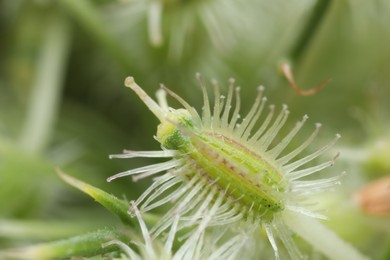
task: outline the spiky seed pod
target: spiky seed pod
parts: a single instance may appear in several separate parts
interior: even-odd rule
[[[340,138],[338,134],[329,144],[306,156],[300,156],[301,152],[312,142],[318,133],[321,125],[317,124],[312,134],[299,146],[287,153],[282,153],[309,118],[305,115],[278,144],[272,144],[287,120],[289,112],[285,104],[277,116],[274,105],[269,106],[269,111],[260,126],[256,124],[264,111],[267,99],[263,96],[264,88],[259,86],[257,96],[253,105],[244,118],[240,121],[240,89],[234,87],[234,80],[230,80],[227,96],[221,96],[218,84],[214,81],[214,105],[211,107],[206,87],[201,77],[197,75],[202,89],[204,102],[201,115],[181,97],[164,86],[157,93],[158,104],[146,94],[134,81],[132,77],[126,78],[125,85],[134,91],[160,121],[157,131],[156,140],[161,143],[162,151],[126,151],[122,154],[109,156],[114,158],[153,157],[172,158],[168,161],[127,171],[108,177],[108,182],[120,177],[132,175],[134,181],[163,172],[161,176],[155,177],[153,184],[141,195],[135,203],[143,213],[168,203],[173,203],[172,209],[150,230],[153,238],[175,225],[177,230],[201,224],[203,219],[209,218],[208,227],[231,225],[235,223],[246,223],[246,232],[250,233],[262,226],[265,230],[277,258],[279,258],[276,238],[280,238],[292,259],[298,259],[303,257],[293,241],[283,218],[287,212],[293,212],[315,218],[326,218],[306,208],[310,194],[324,191],[339,183],[341,174],[323,179],[304,179],[334,164],[335,158],[315,166],[304,166],[328,150]],[[184,106],[178,110],[169,107],[166,98],[167,93]],[[133,206],[129,212],[135,214]],[[233,108],[233,96],[236,100]]]

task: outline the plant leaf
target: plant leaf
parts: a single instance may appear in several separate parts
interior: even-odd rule
[[[87,194],[93,198],[99,203],[114,214],[119,217],[122,222],[127,225],[134,226],[134,221],[131,217],[127,212],[129,207],[127,202],[116,197],[102,190],[68,175],[62,172],[61,170],[57,169],[56,171],[60,178],[70,185],[82,191]]]

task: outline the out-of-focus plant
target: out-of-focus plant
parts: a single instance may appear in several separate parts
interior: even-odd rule
[[[111,184],[104,183],[105,178],[121,169],[135,167],[154,161],[149,159],[126,161],[107,160],[107,155],[124,148],[158,148],[150,137],[154,134],[155,122],[149,119],[138,100],[125,92],[121,82],[126,75],[133,75],[148,92],[154,92],[160,81],[189,98],[191,104],[199,105],[198,88],[192,79],[195,72],[200,71],[206,78],[215,77],[221,82],[233,75],[245,88],[255,88],[259,82],[266,86],[268,95],[277,103],[288,103],[295,111],[291,118],[308,113],[314,121],[326,122],[328,132],[341,132],[339,171],[347,170],[343,189],[318,199],[328,205],[331,221],[326,223],[345,240],[350,241],[370,256],[386,259],[389,249],[388,217],[369,216],[362,212],[352,199],[354,194],[368,183],[389,173],[388,109],[390,53],[387,49],[390,42],[389,18],[390,4],[387,0],[308,1],[259,1],[205,0],[199,1],[83,0],[0,1],[0,142],[0,248],[66,237],[90,231],[96,242],[96,246],[108,237],[128,241],[134,239],[114,229],[100,229],[115,223],[103,211],[61,183],[53,172],[56,165],[90,183],[130,199],[136,199],[148,184],[145,180],[136,184],[126,180]],[[297,85],[304,89],[310,89],[323,80],[332,79],[328,85],[315,95],[304,97],[298,96],[278,69],[284,61],[290,66]],[[252,91],[242,91],[243,109],[248,108]],[[137,223],[129,230],[137,230]],[[77,244],[71,241],[65,245]]]

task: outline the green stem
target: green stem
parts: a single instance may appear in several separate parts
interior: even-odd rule
[[[20,144],[23,149],[30,152],[41,152],[45,147],[49,139],[57,111],[59,106],[58,102],[63,83],[67,55],[69,50],[70,32],[68,25],[62,16],[57,13],[52,15],[48,21],[45,36],[43,42],[40,56],[38,61],[35,79],[32,85],[29,104],[27,108],[27,115],[20,139]]]
[[[107,25],[94,5],[88,0],[62,0],[58,2],[60,2],[67,10],[80,24],[89,33],[96,38],[99,43],[103,45],[106,49],[115,59],[123,69],[124,71],[128,71],[131,67],[130,59],[123,46],[119,43],[119,39],[117,39],[106,25]]]
[[[363,255],[351,245],[344,241],[339,237],[334,232],[330,230],[318,221],[310,217],[300,214],[292,212],[286,211],[282,218],[289,228],[309,243],[317,250],[325,255],[330,259],[339,260],[358,260],[369,259]]]
[[[1,250],[0,251],[0,259],[43,259],[68,259],[77,256],[81,257],[82,256],[88,257],[89,256],[94,256],[106,253],[112,251],[112,248],[102,248],[102,244],[117,239],[126,240],[126,237],[122,234],[111,229],[103,229],[67,239],[60,240],[52,242],[38,244],[25,247]]]
[[[299,61],[302,57],[304,53],[308,48],[315,35],[324,19],[331,2],[330,0],[318,0],[314,7],[313,11],[307,22],[305,27],[302,32],[295,44],[291,50],[289,57],[295,63],[299,63]]]
[[[84,232],[89,231],[98,226],[101,222],[95,220],[83,220],[79,222],[69,221],[56,221],[48,220],[50,221],[38,220],[26,220],[4,219],[0,219],[0,237],[13,240],[40,240],[57,239],[70,236]]]

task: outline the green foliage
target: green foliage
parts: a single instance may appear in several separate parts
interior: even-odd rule
[[[71,185],[87,194],[93,198],[102,205],[108,210],[119,217],[124,224],[132,225],[132,220],[129,215],[127,211],[128,211],[128,202],[119,199],[112,195],[107,193],[100,189],[76,179],[69,176],[63,173],[59,170],[57,170],[57,174],[66,182]]]
[[[0,253],[0,256],[7,258],[26,259],[42,259],[69,258],[75,256],[93,256],[103,254],[109,252],[110,248],[104,248],[100,245],[110,240],[120,238],[120,234],[110,229],[104,229],[71,238],[52,242],[39,244],[23,248],[12,250],[4,251]]]
[[[159,144],[153,140],[157,120],[151,118],[138,100],[122,86],[125,76],[134,76],[149,94],[155,92],[161,81],[200,108],[201,93],[193,77],[199,71],[207,78],[216,78],[224,89],[227,78],[234,77],[238,86],[255,89],[260,83],[266,86],[268,95],[276,103],[287,103],[295,111],[293,116],[309,115],[311,122],[323,121],[329,133],[340,132],[343,137],[337,149],[342,152],[335,171],[348,171],[342,191],[321,199],[329,204],[330,226],[345,239],[353,242],[368,255],[374,258],[388,255],[389,247],[388,216],[371,216],[364,213],[352,201],[353,195],[370,181],[390,173],[389,103],[390,31],[390,2],[385,0],[366,1],[362,0],[329,1],[204,0],[200,1],[82,0],[34,1],[14,0],[0,3],[0,238],[0,249],[76,235],[75,230],[82,224],[78,238],[30,247],[40,253],[29,258],[45,258],[100,254],[113,250],[118,258],[117,250],[100,247],[109,237],[119,239],[121,226],[89,233],[82,233],[113,223],[108,214],[94,218],[100,207],[64,185],[54,173],[57,166],[81,180],[62,174],[61,178],[90,196],[120,218],[126,227],[139,234],[140,230],[128,213],[130,203],[114,196],[136,199],[148,185],[147,181],[133,182],[125,179],[109,184],[104,180],[115,173],[154,161],[150,159],[120,161],[108,160],[108,155],[124,149],[159,149]],[[295,80],[301,88],[308,89],[324,79],[333,79],[324,89],[312,96],[302,97],[292,90],[278,68],[285,60],[291,65]],[[252,91],[242,91],[243,111],[253,102]],[[155,222],[159,215],[144,215],[145,221],[150,224]],[[67,233],[59,227],[60,223],[74,224]],[[55,223],[44,228],[36,223]],[[296,142],[302,142],[307,134],[303,133]],[[92,219],[88,226],[84,219]],[[134,238],[126,236],[127,242]]]

